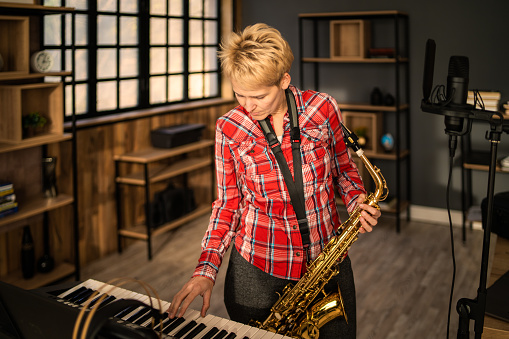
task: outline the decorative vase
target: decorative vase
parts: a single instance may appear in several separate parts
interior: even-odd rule
[[[25,279],[29,279],[33,277],[35,272],[35,259],[34,246],[33,239],[31,233],[30,228],[27,224],[23,229],[22,241],[21,256],[21,265],[23,277]]]

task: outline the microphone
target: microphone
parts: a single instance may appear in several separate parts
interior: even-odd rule
[[[467,101],[468,93],[469,71],[469,58],[462,56],[450,56],[447,82],[447,94],[446,107],[457,108],[468,108]],[[445,117],[446,133],[450,134],[461,135],[465,134],[468,130],[464,124],[464,118],[456,115],[447,115],[447,108],[444,112],[446,115]]]

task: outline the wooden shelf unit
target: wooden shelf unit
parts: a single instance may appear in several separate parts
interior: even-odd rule
[[[319,91],[320,83],[319,79],[320,67],[326,64],[332,65],[339,70],[349,64],[366,64],[380,65],[385,72],[386,67],[393,75],[394,86],[392,90],[394,95],[394,105],[390,106],[372,105],[368,103],[337,103],[342,111],[347,113],[348,119],[352,119],[356,115],[365,119],[369,115],[381,116],[385,126],[389,120],[395,124],[388,129],[394,129],[394,150],[390,152],[383,152],[378,145],[380,134],[379,124],[370,124],[374,133],[371,143],[365,151],[367,157],[381,163],[378,167],[384,167],[383,161],[391,161],[395,163],[396,170],[393,182],[388,181],[388,185],[394,187],[390,193],[400,202],[392,208],[383,211],[396,214],[396,231],[400,231],[401,212],[406,211],[407,221],[410,217],[411,176],[410,163],[410,114],[409,103],[410,99],[409,62],[409,21],[407,13],[395,10],[380,11],[333,12],[327,13],[307,13],[299,14],[299,66],[301,87],[305,86],[305,78],[309,73],[314,85],[313,90]],[[376,24],[383,22],[385,28],[392,29],[393,37],[386,39],[390,45],[383,47],[394,48],[394,55],[390,57],[369,57],[369,53],[364,53],[370,46],[365,44],[377,45],[377,35],[372,33],[379,28]],[[329,29],[330,36],[339,34],[347,44],[352,44],[348,48],[360,46],[359,52],[356,56],[349,53],[335,55],[335,51],[341,51],[341,46],[331,46],[334,42],[331,36],[327,39],[325,29]],[[343,20],[349,32],[331,32],[331,27],[336,30]],[[348,85],[348,78],[342,76],[342,84]],[[367,86],[372,83],[366,78]],[[329,70],[333,66],[327,66]],[[326,51],[332,52],[327,55]]]
[[[63,133],[63,87],[61,82],[43,82],[48,77],[73,77],[72,72],[68,71],[40,73],[30,72],[30,51],[39,50],[43,40],[43,31],[34,29],[29,25],[32,19],[38,19],[48,14],[60,14],[69,13],[73,16],[74,8],[3,2],[0,5],[0,52],[6,64],[0,74],[0,114],[1,126],[0,156],[12,157],[20,151],[41,147],[44,157],[48,145],[69,141],[73,142],[72,162],[72,183],[76,177],[75,154],[75,138],[73,133]],[[73,223],[72,227],[74,248],[73,257],[56,262],[53,271],[46,273],[36,273],[32,279],[22,279],[21,270],[13,269],[0,277],[2,281],[27,289],[39,288],[73,276],[78,280],[80,272],[79,259],[76,199],[75,188],[73,193],[60,192],[55,198],[45,198],[41,196],[24,196],[19,202],[18,211],[0,219],[0,233],[13,232],[25,225],[24,221],[38,215],[44,215],[44,233],[47,233],[48,223],[48,213],[67,206],[73,206]],[[40,134],[29,138],[23,138],[21,131],[21,117],[25,114],[42,109],[50,122],[49,127]],[[0,173],[0,177],[18,170],[7,165],[2,167],[7,173]],[[23,187],[21,180],[14,188],[14,192]],[[30,168],[30,171],[43,170],[39,168]],[[40,45],[30,46],[38,40]],[[6,267],[10,259],[6,258]],[[5,176],[1,180],[9,180]]]
[[[211,205],[200,205],[191,212],[175,220],[153,228],[149,217],[151,213],[150,209],[151,193],[150,186],[155,183],[164,182],[182,175],[208,167],[211,172],[211,201],[214,197],[214,164],[213,160],[214,156],[212,149],[209,156],[189,156],[193,152],[211,148],[214,144],[214,140],[201,140],[192,143],[168,149],[158,148],[147,148],[142,150],[114,156],[116,175],[117,205],[118,249],[122,252],[122,238],[124,237],[146,241],[147,243],[148,259],[151,260],[152,256],[151,238],[167,232],[211,211]],[[123,228],[121,208],[122,202],[121,185],[129,185],[143,187],[145,192],[145,223],[129,228]],[[140,171],[125,174],[121,174],[120,163],[134,165],[140,165],[144,168]],[[184,156],[186,157],[170,164],[159,163],[177,156]]]

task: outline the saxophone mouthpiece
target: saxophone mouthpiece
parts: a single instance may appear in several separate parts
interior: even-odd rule
[[[344,136],[344,140],[347,146],[351,148],[356,152],[360,151],[362,149],[361,148],[358,142],[358,138],[356,134],[352,132],[342,123],[341,122],[341,126]]]

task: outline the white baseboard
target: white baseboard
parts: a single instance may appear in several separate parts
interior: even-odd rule
[[[417,221],[438,224],[449,225],[449,219],[447,210],[445,209],[422,206],[411,205],[410,208],[411,221]],[[457,210],[451,210],[451,218],[453,226],[461,227],[463,222],[462,212]],[[482,226],[480,222],[473,222],[473,229],[482,229]]]

